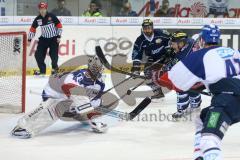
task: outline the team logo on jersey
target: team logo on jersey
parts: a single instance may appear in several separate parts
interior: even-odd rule
[[[37,22],[39,26],[42,25],[42,19],[38,19],[40,20],[37,20]]]
[[[21,39],[19,37],[15,37],[14,39],[14,43],[12,44],[14,44],[14,48],[13,53],[16,55],[20,54],[21,50],[20,52],[21,48]]]
[[[160,44],[162,41],[162,39],[158,38],[158,40],[157,38],[155,42],[158,44]]]

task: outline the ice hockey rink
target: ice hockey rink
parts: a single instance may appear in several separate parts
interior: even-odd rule
[[[24,114],[0,114],[0,160],[51,160],[55,159],[60,160],[74,160],[78,159],[85,160],[128,160],[132,159],[141,160],[192,160],[194,127],[193,120],[177,122],[167,121],[152,121],[136,120],[129,122],[124,122],[108,116],[104,116],[102,120],[108,123],[110,127],[107,133],[101,134],[91,133],[89,126],[76,122],[67,122],[59,121],[36,137],[29,139],[19,139],[11,137],[9,133],[16,124],[17,120]],[[228,131],[223,141],[223,152],[226,160],[240,160],[240,143],[239,139],[240,129],[240,125],[233,125]],[[49,79],[45,78],[27,77],[27,101],[26,112],[37,106],[41,100],[41,96],[28,93],[30,90],[41,91]],[[152,103],[144,110],[142,114],[158,113],[160,109],[162,113],[170,114],[176,111],[176,98],[174,92],[167,94],[164,100],[158,103]],[[121,102],[117,110],[126,111],[130,111],[132,108]],[[204,96],[202,107],[208,106],[210,98]],[[108,79],[107,87],[112,86]]]

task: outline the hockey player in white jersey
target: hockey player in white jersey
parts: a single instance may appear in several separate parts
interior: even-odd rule
[[[102,123],[95,119],[97,116],[101,116],[101,113],[93,111],[95,107],[99,107],[101,104],[101,95],[104,89],[105,85],[101,80],[102,72],[103,68],[101,63],[97,57],[93,57],[89,59],[89,60],[87,69],[83,69],[72,72],[65,74],[50,77],[49,83],[47,85],[44,89],[42,95],[43,101],[38,107],[20,118],[16,126],[11,133],[14,136],[21,138],[30,138],[36,135],[40,132],[54,123],[59,119],[66,120],[71,120],[88,121],[92,128],[96,132],[105,132],[107,129],[107,125]]]
[[[199,83],[205,86],[213,95],[210,106],[202,110],[200,115],[196,121],[196,132],[194,160],[222,160],[223,158],[221,149],[222,149],[221,145],[223,137],[229,126],[240,121],[240,78],[240,53],[230,48],[218,46],[220,39],[220,31],[218,27],[214,25],[205,25],[202,29],[200,35],[200,44],[203,48],[198,51],[194,52],[180,61],[169,71],[163,74],[159,71],[155,71],[152,78],[155,83],[161,86],[164,86],[177,91],[187,91],[191,89],[195,89],[199,87]]]

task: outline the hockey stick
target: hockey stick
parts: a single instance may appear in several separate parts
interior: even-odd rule
[[[101,94],[101,96],[105,94],[114,88],[115,88],[127,81],[131,79],[133,77],[131,76],[129,77],[126,79],[125,79],[114,86],[105,91]]]
[[[124,71],[118,69],[110,65],[105,57],[105,55],[104,55],[100,46],[96,46],[95,48],[97,56],[98,56],[102,64],[108,69],[115,72],[120,73],[131,76],[131,77],[138,78],[146,79],[146,77],[144,76],[139,75],[132,73],[131,73]]]
[[[116,118],[120,118],[120,119],[128,121],[128,120],[132,120],[140,113],[151,103],[151,99],[148,97],[146,97],[138,106],[129,113],[127,113],[115,110],[111,110],[105,107],[110,106],[117,102],[118,101],[115,101],[112,103],[106,106],[98,107],[97,106],[96,111],[98,111],[102,113],[106,113],[105,114]]]
[[[132,120],[134,118],[142,111],[151,103],[151,99],[150,98],[146,97],[132,112],[128,113],[115,110],[107,109],[119,101],[123,98],[129,94],[126,93],[119,98],[113,102],[105,106],[100,106],[95,108],[95,110],[112,117],[117,118],[124,120]],[[41,95],[43,94],[36,91],[30,90],[30,93],[33,94],[37,95]],[[46,95],[46,97],[50,98],[57,99],[56,97],[51,97],[53,96]],[[133,87],[136,88],[138,87]],[[132,90],[134,90],[133,88]],[[150,101],[148,100],[150,99]]]
[[[111,70],[112,68],[112,71],[120,73],[127,75],[129,75],[133,77],[138,78],[145,79],[143,80],[149,79],[148,77],[134,74],[132,73],[120,70],[111,66],[106,59],[100,46],[96,46],[96,53],[100,60],[106,68],[110,69]],[[195,90],[190,89],[189,91],[195,93],[199,93],[207,96],[211,96],[212,94],[208,92],[206,92]]]
[[[108,108],[110,107],[125,97],[125,96],[130,95],[131,93],[129,94],[127,91],[127,93],[121,96],[120,97],[120,98],[105,106],[101,107],[97,107],[96,109],[99,109],[101,111],[109,112],[110,114],[110,116],[112,116],[116,118],[119,118],[125,120],[131,120],[133,119],[141,112],[151,103],[151,99],[148,97],[145,98],[132,112],[128,113],[124,113],[119,111],[113,110],[109,110]],[[144,81],[140,83],[130,90],[132,91],[134,90],[145,82],[146,81]]]
[[[129,72],[118,69],[110,65],[109,63],[105,57],[105,56],[100,46],[96,46],[95,48],[97,56],[98,56],[102,64],[108,69],[115,72],[123,74],[128,75],[134,78],[149,79],[149,78],[145,76],[139,75]],[[144,69],[148,69],[152,67],[163,59],[159,59],[159,60],[153,63],[149,66]]]

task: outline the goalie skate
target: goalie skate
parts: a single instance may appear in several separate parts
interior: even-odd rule
[[[96,133],[105,133],[108,129],[108,128],[107,124],[105,124],[101,122],[90,122],[91,128],[92,126],[92,131]]]
[[[32,134],[25,129],[22,128],[18,126],[17,126],[12,130],[11,135],[18,138],[27,139],[32,137]]]

